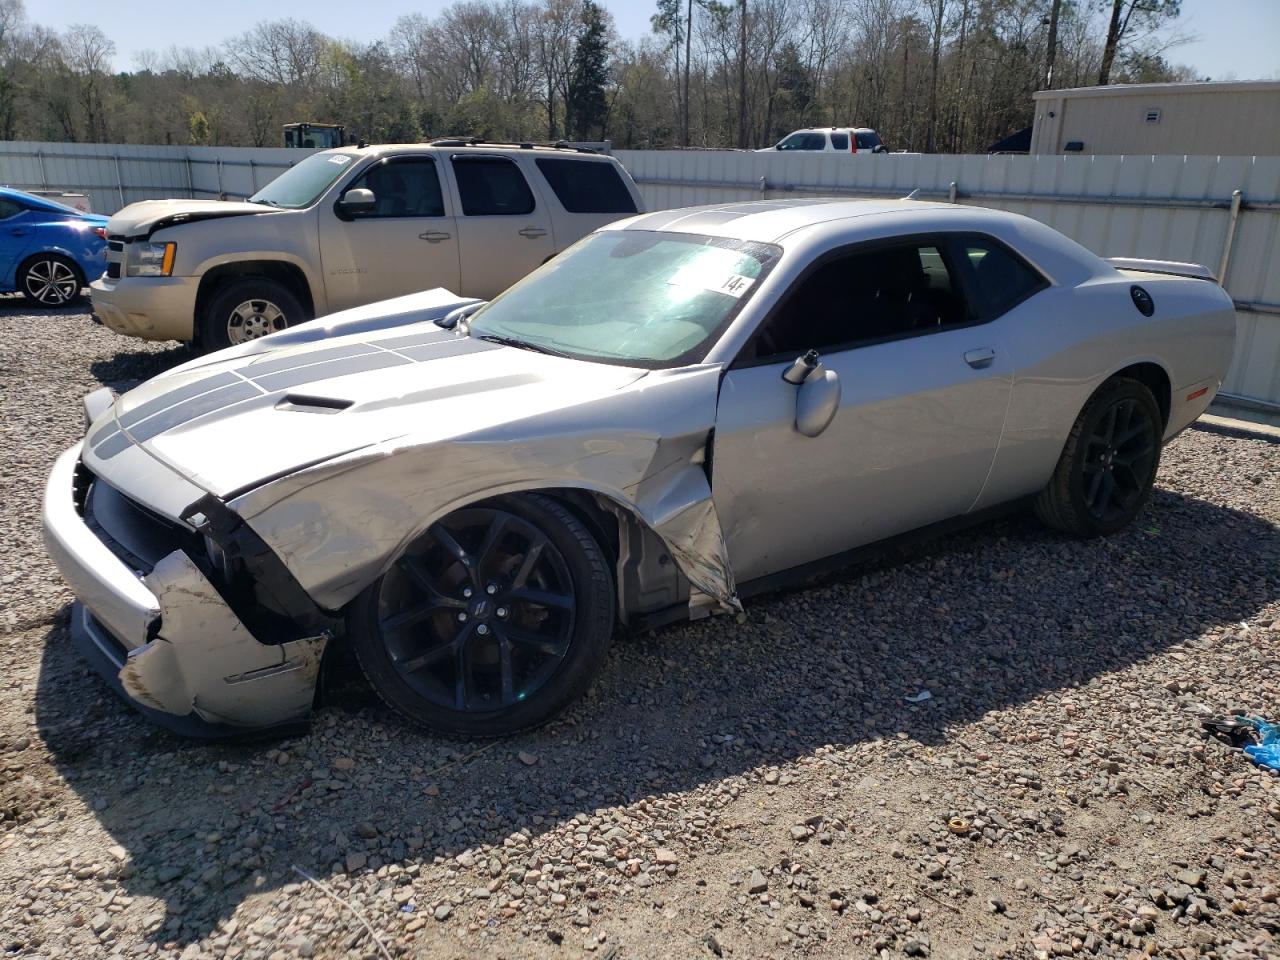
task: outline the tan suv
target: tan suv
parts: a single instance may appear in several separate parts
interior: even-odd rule
[[[570,148],[488,144],[472,140],[438,140],[429,144],[348,147],[311,154],[244,202],[180,200],[146,201],[127,206],[109,220],[107,272],[91,285],[94,312],[111,330],[147,339],[191,341],[206,351],[242,342],[327,313],[433,287],[443,287],[460,295],[490,299],[582,236],[611,221],[644,210],[634,182],[615,158]]]

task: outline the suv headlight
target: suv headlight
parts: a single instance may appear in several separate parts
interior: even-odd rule
[[[161,243],[143,242],[134,244],[135,260],[131,273],[136,276],[171,276],[177,246],[174,242]]]

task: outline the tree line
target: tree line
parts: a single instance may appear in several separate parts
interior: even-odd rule
[[[611,140],[616,148],[762,147],[803,126],[856,125],[875,127],[892,150],[975,152],[1032,121],[1032,91],[1045,88],[1194,78],[1188,68],[1172,66],[1165,55],[1177,39],[1177,0],[657,0],[650,34],[634,40],[621,39],[607,10],[593,0],[458,0],[433,17],[412,13],[399,18],[386,37],[367,43],[331,37],[296,19],[267,20],[218,45],[143,52],[131,70],[114,70],[115,44],[98,26],[79,24],[57,32],[30,21],[21,0],[0,0],[0,138],[60,141],[279,146],[282,123],[300,121],[340,123],[370,142],[406,142],[452,134],[499,140]]]

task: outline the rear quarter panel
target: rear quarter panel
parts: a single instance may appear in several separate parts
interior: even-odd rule
[[[1234,311],[1229,296],[1214,282],[1148,274],[1118,273],[1096,277],[1077,286],[1052,286],[1000,320],[1001,337],[1012,354],[1015,372],[1006,424],[988,484],[975,507],[985,507],[1041,490],[1052,474],[1074,422],[1090,396],[1108,377],[1133,364],[1154,363],[1164,370],[1171,384],[1170,414],[1165,433],[1166,442],[1201,414],[1215,395],[1231,360],[1235,327]],[[1135,283],[1147,290],[1156,305],[1154,315],[1146,318],[1134,306],[1129,290]],[[1186,397],[1204,386],[1207,392],[1191,400]]]

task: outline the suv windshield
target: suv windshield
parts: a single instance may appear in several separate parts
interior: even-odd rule
[[[261,203],[283,208],[298,209],[309,206],[343,173],[348,170],[355,158],[346,154],[317,153],[303,159],[249,198],[250,202]]]
[[[665,367],[700,361],[717,336],[750,298],[782,251],[773,245],[683,234],[626,230],[592,234],[528,276],[473,315],[469,323],[471,335],[583,359],[646,367]]]

